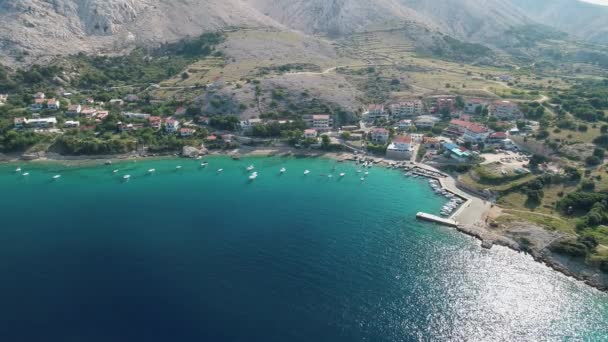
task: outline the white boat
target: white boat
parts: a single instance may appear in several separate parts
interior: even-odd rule
[[[21,174],[24,176],[29,176],[29,173],[26,172],[26,173]]]
[[[249,177],[250,180],[254,180],[258,177],[258,173],[257,172],[253,172]]]
[[[357,173],[361,173],[363,171],[361,170],[357,170]]]
[[[365,172],[365,175],[368,176],[369,174],[369,172]]]
[[[19,167],[14,171],[17,173],[21,172],[23,170]]]
[[[340,177],[344,177],[345,175],[345,173],[340,173]]]
[[[284,167],[280,169],[280,173],[285,173],[286,171],[286,167],[285,169]]]
[[[113,173],[118,173],[118,171],[120,170],[117,169],[113,170]]]
[[[365,179],[366,178],[362,177],[360,179],[361,182],[365,181]]]
[[[331,175],[328,175],[328,178],[333,178],[333,175],[329,174]]]
[[[309,170],[305,170],[304,173],[304,175],[307,175],[311,172]]]
[[[123,177],[124,180],[128,180],[132,177],[130,175],[126,175],[124,176]]]
[[[204,168],[204,167],[208,166],[208,163],[206,162],[202,163],[199,165]]]
[[[62,177],[60,176],[62,175],[56,175],[52,177],[54,178],[52,179],[56,180]]]
[[[154,169],[149,169],[148,172],[148,173],[152,174],[150,173],[153,173],[157,171]]]
[[[182,166],[176,166],[176,170],[178,170],[182,169]]]
[[[252,165],[248,166],[246,169],[247,171],[251,171],[255,169],[256,168]]]
[[[216,171],[219,173],[223,172],[223,168],[222,170],[221,168]]]

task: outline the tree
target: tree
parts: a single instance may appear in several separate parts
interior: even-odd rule
[[[600,148],[595,148],[593,154],[595,156],[600,159],[604,159],[605,157],[605,150]]]
[[[331,141],[328,135],[322,135],[321,139],[322,141],[322,148],[326,150],[329,149]]]
[[[590,156],[585,159],[585,162],[587,166],[596,166],[600,164],[601,164],[601,159],[594,155],[592,156]]]
[[[459,109],[463,109],[465,105],[465,102],[462,96],[458,96],[455,98],[456,104],[456,105]]]

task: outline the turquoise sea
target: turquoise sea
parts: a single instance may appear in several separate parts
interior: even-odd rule
[[[484,251],[478,241],[447,228],[415,221],[417,211],[437,212],[446,200],[434,194],[426,181],[408,178],[396,170],[372,168],[366,182],[360,182],[355,166],[324,159],[251,158],[238,161],[214,156],[203,170],[199,161],[178,159],[131,161],[109,165],[67,166],[60,164],[0,164],[0,204],[2,219],[0,234],[0,341],[115,341],[506,341],[608,341],[608,296],[533,261],[530,257],[499,247]],[[253,163],[260,177],[250,183],[245,168]],[[18,165],[30,176],[13,172]],[[127,183],[121,178],[127,173],[133,177]],[[145,174],[151,167],[157,169],[154,175]],[[284,175],[278,174],[281,167],[288,168]],[[56,173],[63,177],[53,182]]]

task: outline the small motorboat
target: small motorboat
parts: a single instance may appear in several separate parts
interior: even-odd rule
[[[369,172],[365,172],[365,175],[368,176],[369,174]]]
[[[53,180],[57,180],[61,178],[61,175],[55,175],[54,177],[53,175]]]
[[[304,173],[304,175],[307,175],[311,172],[309,170],[305,170]]]
[[[249,177],[250,180],[254,180],[258,177],[258,173],[257,172],[253,172]]]
[[[27,176],[31,175],[27,172],[25,173],[23,173],[22,176]]]
[[[328,175],[328,178],[333,178],[333,175],[329,174],[331,175]]]
[[[149,169],[148,172],[148,174],[151,174],[156,172],[156,169]]]
[[[16,173],[20,173],[22,170],[19,166],[15,171]]]
[[[220,173],[224,171],[221,167],[220,169],[217,170],[218,173]]]
[[[285,173],[286,171],[286,167],[285,169],[284,167],[280,169],[280,173]]]
[[[118,173],[118,171],[120,170],[117,169],[113,170],[113,173]]]
[[[178,170],[182,169],[182,166],[176,166],[176,170]]]
[[[123,180],[127,181],[130,180],[131,176],[132,175],[125,175],[124,177],[123,175]]]
[[[255,169],[256,168],[252,165],[248,166],[246,169],[247,171],[251,171]]]
[[[361,182],[365,181],[365,179],[366,178],[362,177],[360,179]]]
[[[344,177],[345,175],[345,173],[340,173],[340,177]]]
[[[201,168],[202,166],[203,168],[208,166],[208,163],[206,162],[204,162],[200,164]]]

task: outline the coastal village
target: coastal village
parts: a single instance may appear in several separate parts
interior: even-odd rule
[[[532,120],[535,113],[550,110],[552,105],[540,100],[503,99],[496,97],[468,96],[437,92],[416,96],[396,97],[381,103],[369,103],[358,108],[348,120],[338,110],[309,111],[297,116],[243,116],[227,113],[208,113],[198,101],[157,101],[146,92],[122,92],[118,97],[98,96],[93,92],[80,93],[59,88],[42,90],[27,95],[27,106],[19,109],[9,130],[29,138],[42,137],[43,144],[18,154],[4,156],[7,160],[66,159],[90,158],[103,159],[178,156],[200,159],[209,154],[226,154],[236,159],[246,155],[307,156],[329,155],[341,162],[352,162],[360,168],[357,175],[362,183],[366,181],[367,173],[364,169],[375,165],[402,170],[406,176],[425,179],[436,194],[445,198],[446,204],[436,213],[418,213],[418,218],[449,226],[481,239],[485,248],[499,244],[526,251],[555,268],[561,266],[537,253],[563,235],[540,229],[534,231],[543,247],[536,249],[524,249],[517,235],[507,237],[499,231],[488,230],[489,225],[499,225],[506,213],[516,212],[496,207],[522,194],[527,205],[536,198],[538,204],[542,199],[542,191],[529,185],[539,173],[561,179],[573,177],[574,171],[565,164],[542,157],[547,154],[534,143],[545,130],[546,123]],[[562,272],[599,284],[603,283],[586,273],[579,275],[560,268]],[[0,94],[0,106],[16,102],[11,94]],[[198,91],[212,92],[218,87],[235,86],[207,84]],[[250,182],[259,177],[256,171],[248,175]],[[128,181],[132,175],[125,174],[123,180]],[[343,172],[334,176],[339,179],[345,176]],[[312,171],[302,170],[305,176]]]
[[[526,120],[517,103],[504,100],[469,98],[451,95],[434,95],[428,97],[402,100],[394,103],[380,104],[371,104],[363,110],[358,124],[340,126],[333,115],[325,113],[313,113],[303,116],[299,126],[302,135],[290,140],[295,148],[312,149],[329,148],[382,157],[394,161],[417,160],[436,165],[476,163],[483,158],[494,160],[524,162],[528,160],[529,155],[524,155],[514,141],[538,131],[538,122]],[[257,134],[270,126],[283,126],[296,124],[294,119],[281,120],[254,118],[235,120],[231,126],[216,129],[212,122],[215,116],[187,115],[188,108],[178,105],[172,114],[165,117],[123,109],[129,105],[141,101],[137,95],[129,94],[121,99],[111,99],[105,103],[88,96],[80,101],[70,101],[71,93],[63,92],[61,99],[47,97],[44,92],[38,92],[32,95],[27,117],[14,117],[14,130],[34,132],[38,134],[63,134],[72,131],[97,131],[113,111],[118,119],[110,130],[117,134],[145,129],[184,139],[195,137],[201,138],[201,146],[194,146],[194,153],[205,152],[210,145],[216,148],[236,148],[240,146],[267,145],[269,141],[278,146],[282,143],[288,144],[287,139],[265,138]],[[8,94],[0,94],[0,105],[6,102]]]

